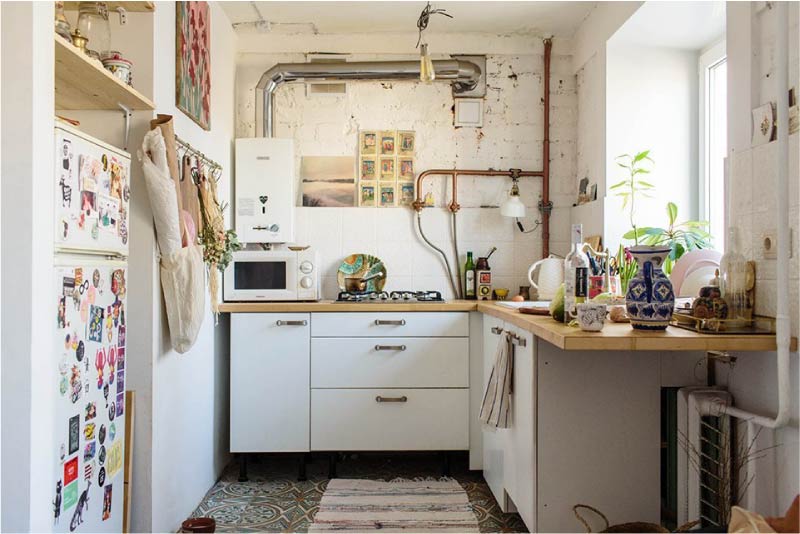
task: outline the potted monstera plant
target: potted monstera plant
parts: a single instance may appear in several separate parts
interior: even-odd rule
[[[677,223],[678,207],[672,202],[667,203],[668,226],[664,228],[637,226],[635,219],[636,196],[652,197],[655,186],[643,178],[650,173],[653,162],[648,149],[633,155],[625,154],[616,159],[617,164],[626,171],[626,178],[610,187],[623,201],[623,211],[627,208],[632,228],[622,238],[634,240],[634,246],[627,249],[638,267],[628,281],[626,295],[626,310],[634,329],[663,330],[668,326],[674,307],[674,293],[668,274],[677,259],[687,251],[710,246],[710,235],[704,230],[708,223],[693,221]]]

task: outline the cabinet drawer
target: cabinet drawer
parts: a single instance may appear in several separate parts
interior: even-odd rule
[[[406,312],[402,313],[382,312],[346,312],[342,313],[312,313],[312,337],[467,337],[469,333],[468,313],[462,312]]]
[[[311,450],[382,450],[466,450],[469,446],[468,426],[469,389],[313,389],[311,397]],[[405,398],[404,402],[391,402]],[[385,402],[378,402],[379,396]]]
[[[469,338],[315,338],[311,344],[311,388],[383,388],[406,387],[469,387]]]

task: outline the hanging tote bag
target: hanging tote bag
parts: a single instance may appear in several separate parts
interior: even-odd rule
[[[174,350],[180,353],[185,353],[194,345],[203,322],[205,309],[205,270],[203,260],[202,246],[195,245],[183,248],[169,256],[162,256],[160,269],[162,286],[166,307],[171,343]]]

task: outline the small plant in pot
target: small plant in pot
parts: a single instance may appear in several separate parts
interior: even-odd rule
[[[678,209],[672,201],[667,204],[669,223],[668,228],[638,227],[635,220],[635,211],[637,196],[652,197],[655,186],[641,177],[650,173],[649,166],[654,163],[647,150],[633,155],[622,155],[617,158],[617,165],[627,170],[628,177],[609,188],[623,199],[623,210],[627,208],[632,228],[622,238],[634,240],[634,246],[624,250],[633,257],[636,267],[635,275],[629,273],[633,271],[632,262],[627,262],[628,274],[626,297],[626,310],[633,328],[645,330],[666,330],[674,309],[675,296],[668,274],[676,260],[690,249],[710,247],[710,235],[703,229],[707,223],[692,221],[676,224]]]

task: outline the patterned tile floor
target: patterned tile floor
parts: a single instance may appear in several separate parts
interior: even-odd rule
[[[191,517],[208,516],[215,518],[218,532],[306,532],[313,519],[328,481],[328,455],[314,454],[307,468],[308,481],[297,481],[297,457],[289,455],[249,455],[248,482],[238,482],[238,463],[234,462],[227,467],[220,480],[207,494]],[[341,478],[365,478],[388,481],[395,478],[441,477],[441,459],[439,455],[420,453],[388,454],[368,453],[341,457],[337,465],[337,476]],[[519,515],[502,513],[480,473],[468,471],[467,455],[453,454],[451,462],[451,474],[465,488],[482,532],[527,532]]]

